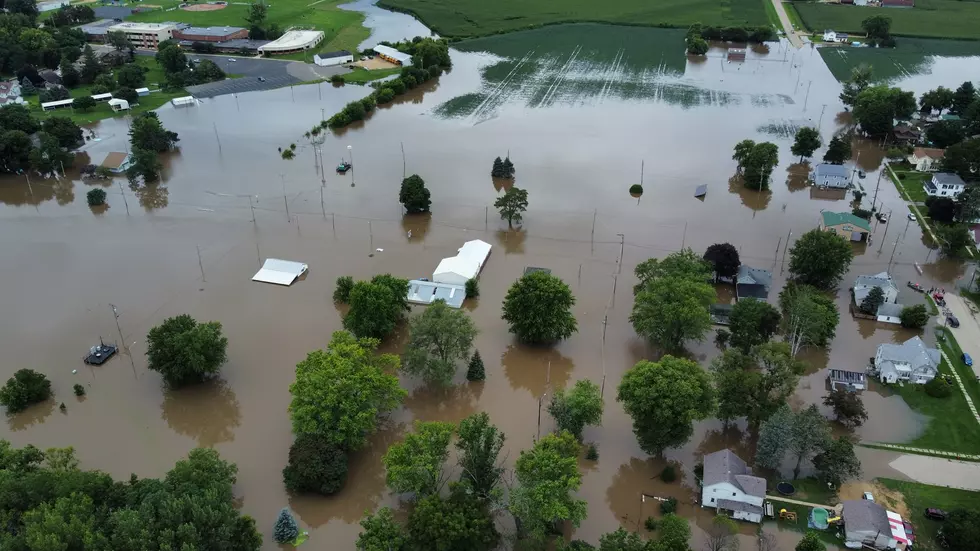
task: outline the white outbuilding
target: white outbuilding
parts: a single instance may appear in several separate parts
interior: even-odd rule
[[[253,276],[252,280],[255,281],[287,286],[291,285],[295,280],[307,272],[309,266],[299,262],[268,258],[264,263],[261,269]]]
[[[111,109],[116,112],[122,111],[130,109],[130,105],[128,101],[124,99],[118,98],[114,98],[107,101]]]
[[[467,242],[459,249],[456,256],[445,258],[440,262],[433,274],[432,282],[458,285],[465,285],[468,280],[475,278],[479,275],[486,260],[490,253],[491,245],[481,240],[472,240]]]
[[[392,63],[403,66],[408,66],[412,65],[412,56],[389,46],[378,45],[373,48],[373,50],[376,54],[383,59]]]

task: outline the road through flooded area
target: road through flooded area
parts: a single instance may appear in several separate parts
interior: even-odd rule
[[[600,460],[582,463],[588,516],[574,536],[591,541],[620,526],[635,531],[658,507],[643,495],[677,497],[694,526],[707,527],[711,514],[696,506],[692,469],[702,455],[728,446],[749,461],[754,439],[743,425],[700,422],[688,444],[652,459],[641,451],[614,392],[624,372],[640,360],[661,356],[635,334],[628,321],[635,264],[688,246],[699,252],[715,242],[730,242],[739,247],[743,263],[774,271],[773,301],[786,280],[786,245],[817,225],[821,210],[850,210],[850,199],[816,195],[804,184],[808,166],[789,154],[793,131],[802,124],[818,124],[825,142],[848,123],[837,98],[840,88],[816,52],[775,43],[749,53],[745,63],[728,63],[725,49],[713,48],[705,60],[687,60],[673,31],[646,29],[661,51],[652,55],[646,42],[600,51],[548,50],[548,38],[501,36],[513,49],[453,50],[454,70],[375,112],[367,121],[328,137],[321,150],[328,173],[321,174],[304,131],[371,89],[323,84],[208,99],[196,107],[160,109],[161,122],[180,136],[180,150],[166,157],[162,183],[132,189],[123,179],[92,185],[72,175],[59,181],[19,177],[0,181],[0,310],[0,343],[6,354],[3,377],[24,366],[40,370],[51,379],[57,399],[9,418],[5,436],[17,445],[74,446],[83,464],[115,475],[159,476],[194,446],[212,446],[240,468],[236,492],[265,535],[268,550],[276,511],[289,504],[311,534],[310,549],[351,549],[365,511],[399,502],[385,487],[381,455],[417,420],[455,420],[485,410],[507,436],[508,465],[554,424],[539,408],[553,390],[587,378],[604,385],[605,411],[602,426],[585,429],[585,440],[598,443]],[[466,240],[479,238],[494,245],[481,277],[481,297],[464,305],[480,331],[475,344],[486,362],[487,382],[467,384],[461,371],[450,389],[434,389],[402,376],[409,398],[353,460],[346,488],[334,497],[289,497],[280,478],[292,437],[287,409],[295,364],[341,329],[341,310],[330,301],[336,277],[368,278],[384,271],[406,278],[425,277]],[[913,334],[892,326],[857,322],[847,315],[848,285],[858,275],[890,270],[897,281],[951,287],[968,274],[964,263],[938,259],[887,178],[876,191],[882,151],[860,141],[861,184],[893,218],[874,229],[872,243],[855,246],[856,258],[836,297],[842,319],[831,347],[803,353],[808,367],[793,404],[820,403],[827,366],[861,369],[882,342],[900,342]],[[230,344],[220,380],[191,389],[167,390],[145,360],[147,330],[181,312],[222,323]],[[546,267],[570,284],[580,331],[552,349],[518,345],[500,318],[504,293],[527,266]],[[897,397],[870,391],[863,396],[871,418],[857,433],[862,439],[895,442],[914,437],[925,424]],[[781,159],[768,192],[747,191],[734,176],[733,144],[747,138],[778,143]],[[510,230],[491,206],[503,186],[489,177],[492,159],[509,153],[531,202],[522,227]],[[309,276],[287,288],[254,283],[250,277],[268,256],[308,263]],[[127,120],[101,122],[78,164],[101,162],[108,152],[127,150]],[[433,195],[432,216],[404,216],[396,198],[402,176],[422,175]],[[126,351],[100,368],[83,367],[80,356],[101,337],[118,342]],[[902,475],[887,466],[888,452],[860,448],[865,477]],[[720,352],[710,340],[689,345],[689,356],[705,365]],[[110,208],[94,213],[84,202],[91,186],[105,187]],[[667,460],[680,465],[684,481],[666,485],[657,478]],[[341,159],[353,160],[354,170],[341,177],[328,168]],[[404,331],[385,342],[384,349],[397,353],[405,341]],[[277,148],[297,144],[296,159],[284,162]],[[778,533],[783,549],[795,546],[796,531]],[[71,397],[71,385],[80,382],[89,388],[84,400]],[[642,179],[645,192],[638,200],[627,189]],[[899,302],[923,300],[903,287]],[[699,184],[709,185],[703,201],[692,196]],[[745,526],[742,545],[752,545],[753,531]],[[594,28],[576,26],[589,44]],[[956,87],[955,80],[922,84]]]

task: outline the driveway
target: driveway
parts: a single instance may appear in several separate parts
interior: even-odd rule
[[[947,293],[944,297],[950,312],[959,320],[960,325],[957,329],[947,325],[963,351],[971,356],[974,360],[973,371],[975,376],[980,377],[980,321],[977,317],[980,313],[972,303],[957,295]]]
[[[212,61],[228,74],[242,75],[242,77],[187,87],[188,92],[198,98],[206,98],[229,94],[272,89],[299,83],[304,81],[292,75],[286,68],[293,62],[270,59],[234,57],[215,55],[204,55],[192,54],[187,56],[190,60],[207,59]]]

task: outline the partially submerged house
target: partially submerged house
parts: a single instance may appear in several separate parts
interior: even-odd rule
[[[407,296],[407,301],[414,304],[429,305],[433,303],[437,300],[443,300],[451,308],[460,308],[466,298],[465,287],[461,285],[457,285],[418,280],[410,280]]]
[[[886,303],[880,305],[877,311],[876,316],[877,321],[892,324],[901,324],[901,315],[904,305],[896,303]]]
[[[923,384],[933,379],[937,374],[941,359],[940,351],[935,348],[928,348],[920,337],[916,336],[900,344],[885,343],[878,346],[873,362],[873,369],[879,379],[884,383],[909,382],[915,384]]]
[[[907,156],[907,161],[915,167],[915,170],[922,172],[929,172],[937,169],[944,156],[944,149],[920,147],[916,147],[911,155]]]
[[[958,174],[943,172],[933,174],[930,180],[924,182],[923,188],[927,195],[931,196],[956,198],[965,189],[966,184]]]
[[[903,547],[910,543],[902,525],[900,516],[893,512],[888,511],[882,506],[871,500],[860,499],[843,502],[841,516],[844,526],[845,546],[849,548],[859,548],[863,546],[873,549],[883,550],[899,548],[900,543]],[[898,518],[899,522],[894,523],[890,520],[893,516]]]
[[[865,373],[858,371],[839,369],[829,369],[828,380],[831,390],[837,390],[841,389],[851,392],[855,392],[859,390],[865,390],[866,386],[866,380]]]
[[[458,251],[456,256],[444,258],[439,264],[433,274],[432,281],[439,283],[444,283],[456,285],[465,285],[468,280],[476,278],[480,273],[484,264],[490,253],[491,245],[481,240],[472,240],[466,242]]]
[[[809,176],[814,185],[826,188],[845,189],[850,187],[851,171],[844,166],[827,163],[820,163],[814,167]]]
[[[877,287],[881,288],[884,298],[884,303],[896,303],[899,291],[893,279],[888,272],[882,272],[872,275],[862,275],[857,277],[852,290],[855,303],[859,306],[870,293],[873,288]]]
[[[739,268],[738,274],[736,278],[736,300],[740,300],[744,298],[751,298],[764,301],[768,299],[769,294],[772,283],[772,273],[768,270],[755,268],[742,264]]]
[[[906,143],[919,143],[922,139],[923,131],[918,130],[907,124],[899,124],[894,127],[893,132],[893,136],[896,141]]]
[[[110,152],[103,161],[100,166],[104,167],[113,173],[121,173],[126,171],[130,167],[131,162],[129,154],[124,152]]]
[[[871,227],[869,221],[859,217],[849,212],[837,212],[823,211],[821,214],[821,220],[819,227],[821,230],[834,232],[839,236],[850,241],[866,241],[871,232]]]
[[[753,475],[747,464],[730,450],[724,449],[704,456],[703,461],[704,468],[701,506],[715,508],[718,514],[726,514],[736,519],[758,523],[762,523],[763,511],[762,507],[766,492],[766,479]]]

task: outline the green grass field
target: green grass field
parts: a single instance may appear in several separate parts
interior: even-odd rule
[[[962,358],[963,352],[951,331],[947,328],[944,332],[948,340],[943,344],[943,348],[950,357],[959,376],[968,393],[975,404],[980,403],[980,381],[977,380],[972,368],[963,363]]]
[[[897,36],[928,37],[976,40],[980,39],[980,2],[952,0],[916,0],[915,7],[910,9],[866,7],[847,5],[810,2],[799,2],[794,5],[808,28],[816,32],[821,32],[825,29],[863,34],[861,22],[872,15],[885,15],[892,20],[891,33]]]
[[[292,27],[313,28],[323,31],[325,36],[319,51],[333,51],[343,49],[356,51],[359,44],[370,35],[370,31],[362,25],[365,16],[361,13],[338,9],[337,5],[345,3],[349,0],[327,0],[317,3],[306,0],[283,0],[269,4],[267,23],[277,23],[283,30]],[[224,9],[215,11],[189,11],[178,9],[167,12],[167,9],[178,6],[180,2],[176,0],[168,0],[158,3],[163,9],[136,14],[126,19],[132,21],[157,22],[173,21],[187,23],[198,26],[218,26],[222,25],[248,27],[245,20],[248,10],[248,5],[230,4]]]
[[[937,531],[942,526],[942,522],[927,519],[924,515],[925,508],[939,508],[948,512],[957,509],[980,509],[980,492],[974,492],[884,478],[880,478],[876,480],[889,489],[898,491],[902,493],[906,504],[910,512],[910,521],[914,527],[916,536],[915,549],[935,550],[940,549],[935,540]]]
[[[894,170],[895,175],[900,177],[901,187],[896,184],[899,190],[904,189],[909,200],[913,202],[924,202],[928,196],[923,187],[923,183],[931,177],[931,174],[911,171],[906,171]]]
[[[874,68],[874,80],[879,81],[888,81],[927,71],[930,63],[930,56],[962,57],[967,56],[980,56],[980,41],[962,40],[950,40],[898,37],[897,47],[892,49],[862,48],[819,48],[818,51],[837,80],[843,81],[849,78],[853,68],[866,63]],[[963,2],[974,4],[980,6],[980,2]],[[904,10],[888,10],[889,13]]]
[[[769,20],[763,0],[613,0],[602,2],[591,0],[501,0],[493,3],[482,0],[380,0],[379,6],[413,14],[438,34],[447,37],[467,37],[482,36],[552,24],[575,22],[597,22],[644,26],[687,27],[696,22],[717,26],[767,25]]]
[[[386,77],[395,74],[399,74],[402,68],[396,68],[369,70],[359,68],[350,73],[343,75],[345,83],[356,84],[362,84]]]

